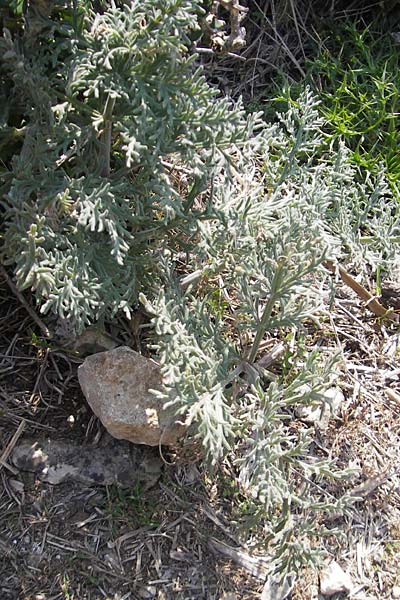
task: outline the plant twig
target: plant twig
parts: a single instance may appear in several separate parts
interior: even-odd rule
[[[10,468],[6,461],[11,453],[13,449],[19,438],[23,432],[25,427],[25,420],[22,420],[7,446],[6,447],[0,456],[0,470],[2,466],[3,467]],[[9,469],[13,471],[13,469]]]
[[[395,312],[386,308],[345,270],[342,266],[334,264],[333,261],[324,261],[323,266],[335,275],[338,272],[343,282],[351,288],[365,303],[366,307],[378,317],[384,317],[398,323],[399,321],[399,315]]]
[[[51,338],[52,336],[50,331],[45,324],[36,313],[28,303],[23,295],[18,289],[14,283],[9,276],[7,272],[4,267],[0,264],[0,272],[3,277],[13,293],[40,329],[45,337]]]
[[[266,305],[259,324],[253,344],[248,361],[250,363],[254,362],[261,342],[263,338],[275,304],[276,302],[278,292],[282,284],[283,270],[283,263],[281,260],[277,266],[271,285],[271,291],[270,296]]]
[[[110,161],[111,153],[112,131],[112,115],[114,108],[116,99],[110,93],[107,98],[106,104],[103,117],[104,117],[104,127],[102,137],[102,146],[100,156],[100,176],[107,178],[110,176]]]

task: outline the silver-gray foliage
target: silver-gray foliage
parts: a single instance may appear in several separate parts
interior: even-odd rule
[[[241,108],[221,99],[194,65],[195,55],[190,53],[190,35],[198,29],[197,14],[202,10],[196,0],[139,0],[117,6],[113,4],[103,15],[91,13],[74,28],[66,23],[46,22],[34,45],[5,33],[1,44],[2,70],[13,82],[11,93],[24,101],[24,142],[22,150],[12,163],[12,181],[6,199],[6,218],[8,225],[2,250],[16,266],[18,287],[34,289],[44,312],[51,311],[73,320],[78,330],[105,314],[112,316],[123,309],[128,315],[148,275],[157,272],[156,256],[161,246],[176,251],[190,249],[199,222],[207,217],[212,205],[196,203],[196,198],[207,186],[217,153],[244,137],[246,124]],[[178,163],[186,174],[185,182],[178,185],[170,168],[164,165],[168,159]]]
[[[281,573],[294,573],[318,556],[320,545],[314,539],[333,533],[321,525],[318,515],[338,514],[352,503],[349,497],[334,498],[330,493],[329,481],[349,475],[348,471],[339,471],[330,461],[313,456],[311,436],[292,427],[295,406],[321,401],[324,391],[335,379],[335,357],[303,352],[295,347],[289,376],[272,376],[257,364],[262,341],[269,340],[270,345],[288,335],[303,337],[306,324],[324,315],[322,286],[326,277],[324,260],[350,260],[361,272],[381,266],[389,270],[396,270],[396,245],[387,241],[385,232],[398,235],[399,223],[393,199],[383,177],[361,185],[342,142],[332,148],[323,131],[323,122],[318,115],[315,97],[306,89],[297,102],[281,115],[276,126],[265,125],[240,148],[232,146],[229,151],[230,167],[215,175],[212,191],[218,217],[201,223],[199,243],[191,258],[193,276],[188,289],[173,278],[173,267],[169,262],[168,281],[152,307],[142,298],[149,310],[153,310],[158,350],[166,383],[164,398],[195,423],[209,458],[214,463],[228,451],[232,451],[242,489],[253,499],[249,524],[259,530],[271,553],[271,569]]]
[[[14,268],[19,287],[34,289],[42,308],[73,320],[78,330],[105,315],[113,316],[123,309],[128,315],[139,299],[153,316],[155,347],[166,383],[161,396],[194,426],[212,464],[231,452],[243,494],[252,499],[249,513],[271,554],[273,571],[292,574],[314,558],[318,548],[311,539],[328,532],[318,525],[318,515],[343,510],[349,499],[331,497],[328,481],[343,476],[330,461],[312,456],[310,436],[292,427],[295,406],[318,401],[335,376],[335,358],[302,351],[293,344],[290,373],[273,375],[258,364],[263,344],[305,334],[305,323],[317,322],[323,311],[324,259],[348,259],[360,270],[379,267],[396,269],[396,246],[387,240],[399,237],[399,224],[385,178],[360,184],[343,143],[334,144],[325,136],[314,98],[307,89],[275,125],[264,124],[258,114],[245,118],[242,108],[218,97],[196,65],[196,55],[190,51],[201,3],[194,0],[135,0],[110,7],[103,15],[91,14],[73,26],[57,23],[45,26],[34,47],[6,33],[1,43],[3,76],[12,82],[11,93],[24,98],[23,148],[12,162],[5,201],[7,225],[1,251]],[[183,266],[184,280],[178,274],[178,265]]]

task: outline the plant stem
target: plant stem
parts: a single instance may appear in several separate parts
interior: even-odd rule
[[[111,148],[112,126],[112,114],[115,103],[115,98],[109,94],[107,99],[103,116],[104,116],[104,129],[102,135],[102,143],[100,155],[100,176],[107,178],[110,176],[110,162]]]
[[[249,358],[249,362],[253,363],[255,359],[261,342],[267,329],[269,320],[270,320],[273,308],[277,300],[282,283],[284,264],[284,260],[280,259],[277,264],[277,268],[274,275],[271,286],[271,293],[263,313],[252,347]]]

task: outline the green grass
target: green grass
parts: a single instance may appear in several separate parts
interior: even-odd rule
[[[327,121],[328,130],[335,136],[342,136],[348,146],[353,152],[353,160],[363,168],[373,173],[377,173],[383,164],[389,181],[397,195],[399,191],[400,171],[400,133],[399,129],[400,101],[400,93],[399,48],[389,34],[374,35],[370,30],[358,31],[354,25],[348,25],[322,48],[318,57],[310,66],[309,76],[319,94],[321,101],[321,112]]]
[[[352,161],[360,167],[361,177],[364,182],[369,173],[375,175],[383,169],[396,199],[400,197],[400,47],[389,33],[377,33],[369,29],[359,30],[355,23],[348,23],[335,31],[332,27],[320,36],[326,38],[316,50],[314,58],[307,63],[307,75],[304,81],[287,84],[280,81],[277,86],[279,90],[278,96],[266,104],[265,111],[267,118],[273,117],[277,110],[284,110],[291,102],[295,101],[304,85],[309,85],[316,95],[320,103],[319,109],[326,122],[325,130],[328,142],[341,137],[352,153]]]
[[[157,506],[153,499],[143,493],[141,486],[138,482],[135,488],[127,490],[122,489],[116,485],[112,485],[107,488],[107,496],[103,510],[109,518],[114,528],[124,525],[133,528],[140,526],[148,526],[155,527],[160,524],[156,517],[158,510]]]

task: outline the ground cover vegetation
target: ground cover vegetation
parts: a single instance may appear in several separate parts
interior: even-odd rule
[[[382,280],[399,278],[400,215],[398,189],[398,52],[395,40],[354,25],[342,27],[316,50],[312,60],[300,62],[289,48],[292,63],[304,78],[273,94],[267,111],[257,97],[250,107],[224,98],[211,84],[196,48],[208,39],[230,40],[217,32],[224,28],[209,3],[192,0],[144,0],[127,3],[14,3],[2,11],[4,34],[0,42],[2,110],[0,125],[1,176],[1,258],[20,291],[32,290],[37,308],[53,332],[46,348],[59,347],[56,329],[78,336],[91,323],[105,327],[114,320],[144,315],[145,351],[160,360],[165,381],[163,397],[190,423],[211,474],[221,473],[222,488],[228,463],[236,498],[235,518],[244,541],[269,555],[268,574],[289,583],[308,565],[316,565],[324,546],[322,539],[340,535],[339,517],[350,514],[359,497],[352,489],[353,469],[316,443],[312,427],[302,427],[295,414],[303,406],[329,405],[325,392],[339,380],[343,369],[343,348],[327,332],[335,296],[332,273],[353,272],[364,292],[372,282],[370,301],[381,292]],[[383,307],[380,325],[390,332],[397,315]],[[250,17],[257,20],[260,6]]]
[[[352,152],[352,159],[361,169],[361,178],[365,178],[368,172],[375,175],[383,169],[396,197],[399,195],[398,184],[399,168],[397,119],[399,111],[398,80],[399,48],[396,36],[386,31],[380,33],[372,30],[372,25],[368,28],[352,23],[338,25],[332,22],[330,30],[321,30],[316,50],[312,59],[305,64],[306,74],[305,79],[317,95],[320,101],[319,111],[325,120],[327,132],[335,137],[341,137]],[[304,83],[288,83],[287,79],[279,82],[279,89],[286,88],[288,94],[296,98]],[[280,106],[284,107],[289,99],[282,96]],[[274,102],[280,103],[278,88]]]

